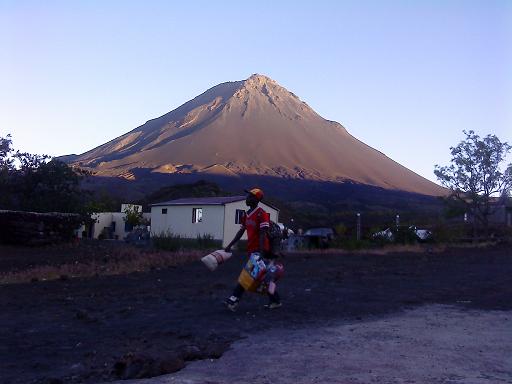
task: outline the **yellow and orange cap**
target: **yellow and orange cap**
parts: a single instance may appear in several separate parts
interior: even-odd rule
[[[246,190],[245,191],[245,192],[253,195],[260,201],[263,199],[264,195],[263,190],[258,188],[252,188],[254,189]]]

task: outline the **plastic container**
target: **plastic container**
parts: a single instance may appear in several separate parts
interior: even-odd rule
[[[249,291],[255,292],[265,276],[266,270],[266,266],[263,260],[259,254],[252,254],[249,259],[244,268],[240,274],[238,280],[239,284],[245,289]]]
[[[201,260],[206,266],[211,271],[212,271],[216,270],[219,265],[224,263],[225,262],[230,258],[231,258],[232,254],[231,252],[227,252],[223,250],[217,250],[201,258]]]

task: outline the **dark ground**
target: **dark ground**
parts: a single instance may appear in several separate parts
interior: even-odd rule
[[[111,276],[6,285],[0,285],[0,383],[94,383],[132,377],[144,377],[177,371],[189,360],[219,357],[233,341],[247,334],[270,328],[292,328],[307,325],[327,325],[341,319],[363,321],[371,317],[431,303],[451,304],[470,308],[512,310],[512,246],[502,245],[483,249],[453,249],[440,253],[411,253],[380,255],[356,254],[297,254],[288,256],[285,262],[287,274],[279,286],[285,306],[272,312],[262,308],[266,298],[252,294],[245,296],[237,314],[228,311],[220,304],[233,287],[243,262],[244,257],[235,257],[216,271],[211,273],[199,261],[179,267],[121,276]],[[34,264],[58,263],[75,257],[71,248],[33,250],[0,246],[0,273]],[[78,255],[82,262],[88,255]]]

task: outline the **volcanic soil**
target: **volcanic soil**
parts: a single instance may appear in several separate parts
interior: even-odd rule
[[[0,383],[9,383],[94,383],[124,379],[150,377],[177,372],[193,360],[218,359],[236,341],[275,329],[329,326],[340,321],[363,322],[429,304],[446,304],[464,310],[512,310],[512,245],[502,245],[486,248],[455,248],[433,253],[427,248],[415,252],[382,254],[321,252],[288,255],[285,260],[286,274],[279,286],[284,306],[278,310],[264,309],[265,297],[247,293],[236,313],[226,311],[221,302],[231,291],[244,261],[244,255],[237,255],[213,273],[198,261],[176,267],[124,275],[81,278],[64,277],[57,280],[0,285]],[[58,265],[78,258],[83,262],[88,261],[78,245],[58,252],[53,248],[30,249],[0,246],[0,273],[46,264]]]

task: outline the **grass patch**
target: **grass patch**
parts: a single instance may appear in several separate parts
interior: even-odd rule
[[[208,234],[199,235],[195,238],[189,238],[169,232],[151,236],[153,246],[157,249],[169,251],[199,250],[209,250],[222,248],[222,240],[215,240],[212,235]]]
[[[120,275],[136,272],[143,272],[173,267],[186,263],[199,260],[205,254],[204,251],[177,251],[173,252],[152,250],[145,250],[127,246],[113,248],[105,253],[103,257],[96,257],[90,260],[65,262],[55,265],[43,265],[29,266],[21,270],[15,270],[4,272],[0,274],[0,284],[9,284],[56,280],[65,280],[73,278],[86,278],[99,276]],[[73,259],[72,253],[69,259]]]
[[[349,249],[345,248],[310,249],[299,249],[295,251],[288,251],[285,253],[298,254],[331,254],[335,255],[350,254],[362,254],[367,255],[371,254],[378,255],[384,255],[396,253],[438,253],[443,252],[447,249],[447,245],[415,244],[389,244],[389,245],[377,247],[373,246],[366,248],[362,246],[358,248],[353,248]]]

